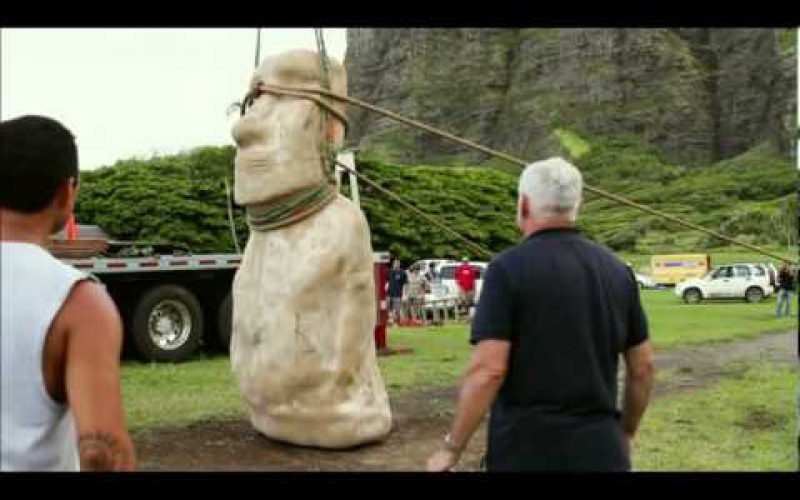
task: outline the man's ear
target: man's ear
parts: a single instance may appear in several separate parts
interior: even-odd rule
[[[527,196],[523,194],[520,196],[519,213],[520,220],[526,219],[530,217],[531,213],[530,201]]]
[[[71,213],[73,210],[78,191],[78,183],[76,178],[71,177],[62,182],[62,183],[57,189],[54,201],[56,208],[67,213]]]

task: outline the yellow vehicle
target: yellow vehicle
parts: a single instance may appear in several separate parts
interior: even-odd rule
[[[704,276],[711,270],[711,259],[709,254],[674,254],[672,255],[656,255],[651,258],[651,277],[654,282],[661,285],[674,285],[689,278],[699,278]]]

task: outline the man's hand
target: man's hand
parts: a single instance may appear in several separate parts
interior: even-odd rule
[[[430,456],[427,463],[427,472],[451,472],[457,463],[458,461],[458,456],[454,453],[448,450],[440,449]]]
[[[632,453],[634,445],[634,439],[635,439],[634,435],[623,431],[623,443],[626,455],[630,458],[632,457]]]
[[[449,471],[454,467],[474,432],[477,428],[504,381],[508,365],[511,344],[507,340],[487,339],[479,342],[473,353],[460,394],[455,418],[450,434],[446,437],[441,449],[430,457],[427,464],[427,471]]]

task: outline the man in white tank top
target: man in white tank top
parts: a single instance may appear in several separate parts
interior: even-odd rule
[[[125,426],[120,384],[121,321],[115,306],[102,285],[51,256],[44,247],[50,234],[61,229],[72,210],[77,192],[78,167],[76,147],[71,133],[58,122],[41,116],[25,116],[0,123],[0,288],[1,417],[0,426],[1,470],[8,471],[132,470],[135,465],[133,446]]]

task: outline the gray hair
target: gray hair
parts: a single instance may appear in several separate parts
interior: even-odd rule
[[[529,200],[531,212],[536,217],[562,216],[567,215],[572,221],[576,218],[581,199],[581,194],[583,187],[583,180],[580,171],[573,165],[558,156],[546,160],[535,162],[527,166],[519,178],[518,192],[520,201],[524,194]]]

